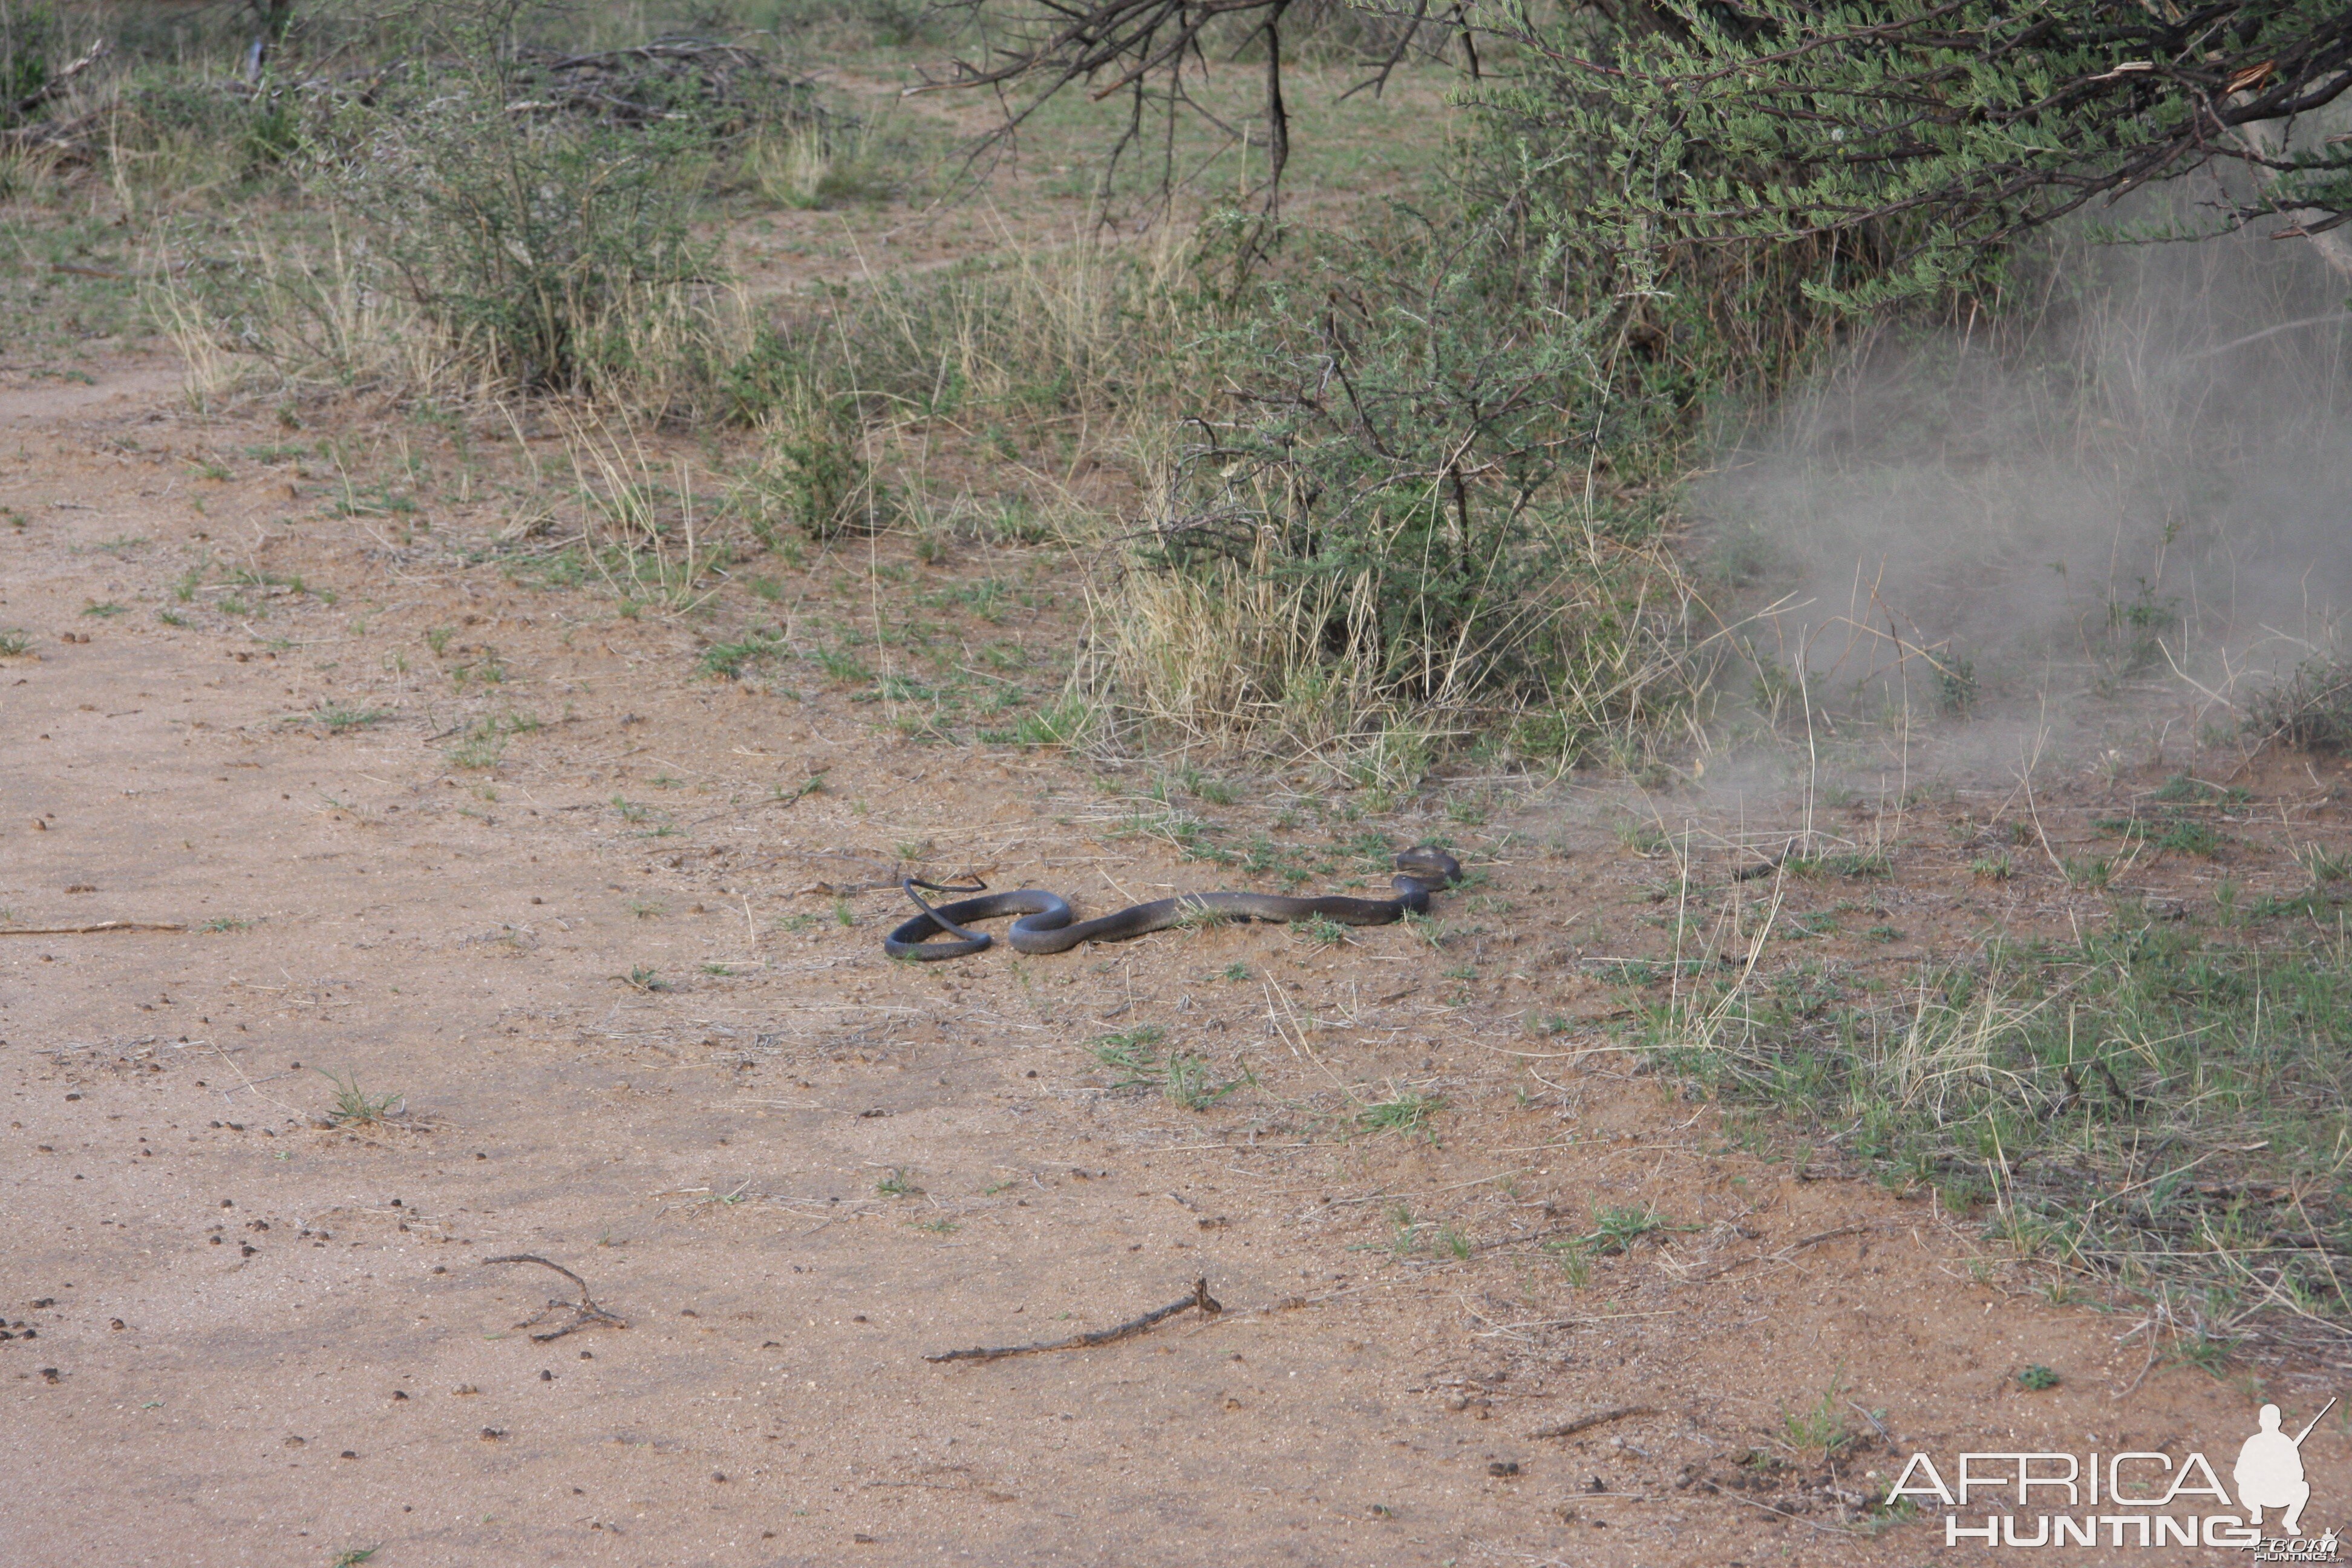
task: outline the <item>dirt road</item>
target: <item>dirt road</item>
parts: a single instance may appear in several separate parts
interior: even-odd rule
[[[2252,1426],[2253,1386],[2166,1362],[2118,1315],[2036,1297],[1937,1208],[1727,1138],[1715,1113],[1633,1072],[1600,1027],[1623,1004],[1576,955],[1640,937],[1645,878],[1587,800],[1508,802],[1480,825],[1433,816],[1351,821],[1318,792],[1199,805],[1198,818],[1290,848],[1316,882],[1369,877],[1378,846],[1448,833],[1475,873],[1444,911],[1488,962],[1475,983],[1414,931],[1192,930],[1054,958],[894,966],[880,952],[900,859],[1072,893],[1087,910],[1242,878],[1055,752],[923,744],[850,686],[814,680],[794,695],[696,673],[709,627],[502,571],[487,503],[370,504],[267,418],[197,420],[154,366],[90,387],[0,394],[0,624],[28,637],[0,679],[0,1054],[10,1100],[0,1154],[0,1389],[12,1459],[0,1551],[7,1563],[1897,1563],[1999,1559],[1920,1521],[1861,1525],[1864,1498],[1913,1450],[2207,1451],[2221,1470]],[[963,632],[1051,654],[1074,609],[1045,550],[937,567],[1028,584],[1032,607]],[[1223,1306],[1098,1349],[937,1365],[924,1353],[1097,1330],[1185,1296],[1201,1277]],[[2307,1446],[2317,1524],[2352,1505],[2346,1443],[2332,1428]],[[864,546],[802,571],[813,604],[880,591]],[[2262,1385],[2297,1425],[2326,1398],[2316,1379],[2273,1369]],[[620,1321],[578,1328],[566,1279],[512,1253],[560,1262]],[[2053,1554],[2082,1562],[2228,1560],[2177,1549]],[[180,929],[15,934],[120,920]]]

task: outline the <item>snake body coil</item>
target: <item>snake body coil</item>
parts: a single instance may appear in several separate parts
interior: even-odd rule
[[[1185,894],[1134,906],[1088,921],[1076,921],[1070,904],[1058,894],[1037,889],[987,894],[935,907],[923,904],[910,879],[905,889],[924,911],[890,931],[883,943],[889,956],[919,961],[944,960],[979,952],[992,944],[991,935],[968,930],[964,923],[1009,914],[1018,916],[1007,935],[1013,948],[1023,954],[1059,953],[1087,942],[1123,941],[1202,918],[1287,921],[1321,918],[1347,925],[1382,925],[1427,910],[1431,894],[1459,882],[1462,869],[1454,857],[1431,846],[1404,849],[1394,857],[1393,898],[1380,900],[1339,896],[1301,897],[1229,891]]]

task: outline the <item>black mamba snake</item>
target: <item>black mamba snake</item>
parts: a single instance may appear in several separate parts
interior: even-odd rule
[[[945,960],[980,952],[992,944],[990,934],[966,930],[963,922],[1018,914],[1007,938],[1021,954],[1057,954],[1087,942],[1124,941],[1202,918],[1289,921],[1318,918],[1357,927],[1391,923],[1407,914],[1426,911],[1431,893],[1458,884],[1463,871],[1454,857],[1433,847],[1421,845],[1395,855],[1394,898],[1380,900],[1339,896],[1299,897],[1231,891],[1185,894],[1141,904],[1079,922],[1066,900],[1050,891],[1029,889],[986,894],[934,908],[925,903],[914,889],[957,890],[908,878],[901,886],[923,911],[889,932],[883,944],[890,957],[923,961]],[[956,940],[930,942],[933,935],[947,935]]]

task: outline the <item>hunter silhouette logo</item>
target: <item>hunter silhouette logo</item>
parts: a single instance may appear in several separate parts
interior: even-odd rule
[[[2261,1563],[2338,1563],[2339,1538],[2332,1528],[2312,1538],[2298,1534],[2314,1491],[2305,1470],[2304,1445],[2339,1402],[2333,1397],[2296,1432],[2284,1431],[2280,1406],[2265,1403],[2256,1414],[2256,1430],[2242,1443],[2227,1486],[2204,1453],[1991,1451],[1959,1453],[1956,1469],[1940,1470],[1934,1455],[1915,1451],[1885,1496],[1889,1506],[1908,1501],[1941,1503],[1946,1545],[1972,1542],[1997,1547],[2101,1546],[2160,1551],[2171,1547],[2236,1548]]]
[[[2231,1474],[2250,1525],[2261,1525],[2263,1509],[2284,1509],[2279,1529],[2286,1537],[2295,1537],[2303,1510],[2312,1491],[2304,1473],[2300,1446],[2337,1402],[2334,1398],[2291,1440],[2280,1430],[2282,1415],[2276,1404],[2264,1404],[2258,1414],[2259,1431],[2245,1441]]]

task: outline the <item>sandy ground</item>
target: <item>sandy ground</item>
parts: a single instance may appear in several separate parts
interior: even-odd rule
[[[1506,800],[1481,826],[1411,815],[1345,825],[1290,802],[1300,844],[1449,832],[1479,879],[1448,904],[1485,961],[1475,982],[1402,927],[1328,948],[1275,926],[1181,931],[1056,957],[894,965],[879,949],[898,858],[1072,893],[1088,912],[1239,874],[1182,858],[1081,765],[1052,754],[918,744],[847,689],[813,682],[797,700],[693,673],[702,630],[467,565],[462,507],[404,543],[386,516],[342,517],[283,465],[199,459],[281,439],[265,419],[198,422],[156,365],[0,395],[0,621],[33,644],[0,668],[0,927],[166,922],[184,929],[1,936],[1,1426],[12,1438],[0,1562],[43,1563],[377,1564],[1244,1563],[1895,1564],[2003,1560],[1924,1521],[1858,1526],[1853,1505],[1915,1450],[2206,1451],[2224,1475],[2264,1393],[2298,1426],[2334,1390],[2325,1368],[2271,1365],[2219,1378],[2155,1354],[2128,1313],[2051,1304],[1934,1206],[1726,1139],[1713,1112],[1632,1071],[1601,1028],[1622,1004],[1583,956],[1660,948],[1641,919],[1661,869],[1622,848],[1590,795]],[[1192,1112],[1105,1068],[1094,1043],[1143,1026],[1255,1083]],[[1931,920],[2063,923],[2063,893],[1984,889],[1924,854],[1883,895]],[[1200,1278],[1223,1306],[1101,1347],[984,1363],[927,1363],[925,1352],[1098,1330],[1185,1296]],[[1676,1227],[1570,1282],[1543,1243],[1586,1233],[1602,1208],[1653,1205]],[[2352,1520],[2352,1443],[2332,1424],[2306,1445],[2314,1527]],[[1832,1463],[1788,1443],[1785,1418],[1823,1401],[1867,1439]],[[1407,1091],[1444,1097],[1423,1136],[1365,1130],[1360,1110]],[[334,1129],[329,1073],[404,1105],[387,1123]],[[452,765],[468,725],[529,710],[489,768]],[[2128,1546],[2044,1553],[2067,1562],[2221,1562],[2228,1552]],[[614,1320],[566,1333],[568,1282],[520,1253],[573,1269]],[[981,635],[1055,646],[1071,606],[1053,604]],[[1203,813],[1267,832],[1274,801]],[[303,583],[252,584],[224,611],[227,567]],[[2064,1375],[2053,1391],[2019,1387],[2029,1362]],[[1566,1437],[1544,1429],[1634,1406]],[[332,706],[387,716],[338,729]]]

